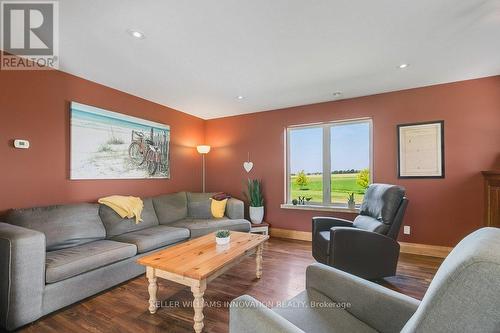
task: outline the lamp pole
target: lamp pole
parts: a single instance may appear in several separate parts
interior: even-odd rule
[[[204,194],[205,192],[205,155],[207,154],[203,153],[202,156],[202,190]]]
[[[205,171],[205,155],[210,151],[211,147],[207,145],[200,145],[196,147],[199,154],[200,153],[202,156],[202,186],[203,192],[204,194],[206,189],[205,184],[205,176],[206,178]]]

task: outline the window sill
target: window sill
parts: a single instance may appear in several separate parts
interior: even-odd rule
[[[346,213],[353,213],[358,214],[359,212],[359,208],[351,209],[346,207],[338,206],[315,205],[301,205],[285,204],[281,204],[279,208],[286,209],[304,210],[315,211],[337,212]]]

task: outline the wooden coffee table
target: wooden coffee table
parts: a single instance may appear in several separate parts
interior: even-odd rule
[[[140,258],[137,262],[142,265],[146,266],[146,273],[149,283],[148,289],[149,293],[149,310],[153,315],[157,309],[157,277],[182,284],[190,287],[194,297],[193,307],[194,311],[194,330],[198,333],[203,330],[203,311],[204,303],[203,296],[208,282],[223,274],[234,265],[238,263],[247,256],[256,253],[256,277],[260,278],[262,274],[262,260],[263,244],[270,236],[238,232],[231,232],[231,239],[229,244],[224,246],[216,245],[214,233],[188,241]]]

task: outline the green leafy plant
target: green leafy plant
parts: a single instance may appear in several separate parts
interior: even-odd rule
[[[243,193],[251,207],[260,207],[264,205],[264,198],[263,198],[261,182],[259,180],[255,179],[254,180],[248,179],[247,184],[247,191]]]
[[[230,236],[230,231],[228,230],[218,230],[215,235],[216,235],[217,238],[226,238]]]
[[[304,170],[302,170],[297,173],[297,178],[296,176],[295,182],[300,188],[301,190],[305,190],[304,186],[305,187],[308,185],[309,181],[309,180]]]
[[[369,169],[364,169],[359,172],[359,173],[356,180],[357,185],[358,185],[364,189],[367,189],[370,183],[370,173]]]
[[[352,192],[348,194],[348,204],[355,204],[355,196],[354,192]]]

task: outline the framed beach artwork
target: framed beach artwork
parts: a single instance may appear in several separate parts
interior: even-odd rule
[[[429,122],[397,125],[398,143],[398,178],[444,178],[445,174],[444,161],[444,121]]]
[[[170,140],[170,126],[78,103],[72,101],[70,107],[71,145],[70,176],[71,180],[92,179],[131,179],[154,178],[170,178],[169,144]]]

